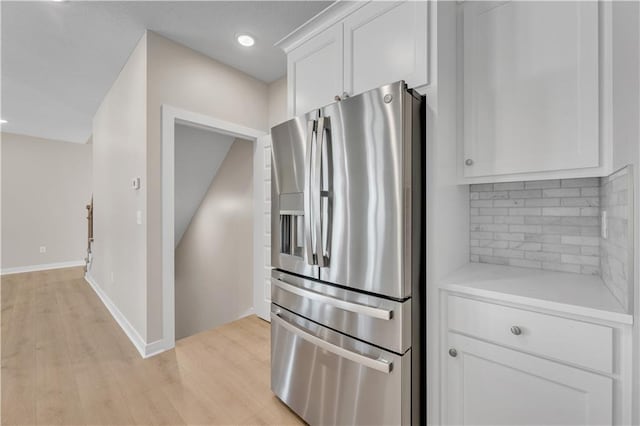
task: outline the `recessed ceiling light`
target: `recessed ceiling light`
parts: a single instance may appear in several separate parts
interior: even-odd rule
[[[247,34],[238,34],[236,38],[237,38],[237,42],[241,45],[245,47],[250,47],[254,45],[255,43],[255,39],[251,36]]]
[[[0,120],[0,124],[4,124],[8,123],[7,120],[1,119]]]

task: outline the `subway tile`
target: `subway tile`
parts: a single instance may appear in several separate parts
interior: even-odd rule
[[[509,191],[509,198],[516,199],[521,199],[540,198],[542,195],[542,191],[538,189],[534,189],[532,190]]]
[[[542,191],[542,195],[544,198],[563,197],[580,197],[580,188],[560,188],[558,189],[545,189]]]
[[[474,263],[478,263],[479,261],[479,256],[477,255],[470,255],[470,262]]]
[[[568,207],[546,207],[542,209],[542,216],[580,216],[580,208]]]
[[[545,234],[550,234],[571,235],[580,235],[581,231],[580,227],[575,226],[553,225],[543,225],[543,230],[541,231]]]
[[[554,244],[543,244],[542,250],[546,252],[556,253],[573,254],[581,254],[581,246],[576,245]]]
[[[501,224],[472,224],[470,228],[471,231],[480,231],[501,232],[505,232],[509,231],[509,226],[511,225]]]
[[[509,195],[507,191],[503,191],[501,192],[480,192],[479,194],[479,198],[482,199],[488,199],[492,200],[503,199],[508,199]]]
[[[494,217],[492,216],[470,216],[470,223],[493,223],[494,221]]]
[[[469,199],[472,200],[478,200],[479,198],[479,192],[470,192],[469,195]]]
[[[570,236],[561,236],[561,244],[583,245],[590,246],[599,246],[600,242],[600,239],[596,237],[571,236]]]
[[[479,240],[486,239],[486,240],[494,238],[494,236],[492,232],[481,232],[471,231],[469,236],[473,239],[477,239]]]
[[[531,234],[525,234],[524,241],[535,242],[546,243],[557,244],[561,242],[561,236],[559,235],[532,234]]]
[[[580,253],[581,255],[590,256],[600,256],[600,247],[596,246],[582,246],[581,249]]]
[[[493,189],[493,184],[471,184],[470,187],[470,191],[475,192],[492,191]]]
[[[491,256],[493,251],[491,248],[481,247],[470,247],[470,253],[473,255],[486,255]]]
[[[562,263],[575,264],[595,266],[599,265],[600,261],[600,258],[596,256],[588,256],[578,255],[562,254],[561,259]]]
[[[540,181],[533,181],[525,182],[525,188],[528,189],[539,189],[560,188],[561,184],[560,180],[542,180]]]
[[[561,225],[563,217],[549,216],[527,216],[524,223],[530,225]]]
[[[473,207],[483,208],[486,207],[493,207],[493,201],[491,200],[471,200],[470,202],[470,206]]]
[[[558,198],[536,198],[534,199],[529,199],[525,200],[525,207],[553,207],[560,206],[562,200]]]
[[[509,182],[507,183],[495,183],[494,186],[494,190],[497,191],[520,190],[524,189],[525,185],[524,182]]]
[[[598,207],[600,204],[600,199],[597,197],[577,197],[575,198],[565,198],[561,199],[561,205],[564,207]]]
[[[517,241],[524,241],[524,233],[496,233],[492,235],[495,240]]]
[[[581,188],[581,195],[582,197],[586,197],[599,196],[600,192],[600,188],[596,187],[589,187],[587,188]]]
[[[599,216],[600,214],[600,209],[596,207],[584,207],[580,208],[580,215],[583,216]]]
[[[516,241],[512,241],[507,244],[509,244],[509,248],[514,249],[526,251],[540,251],[542,248],[542,243],[532,242]]]
[[[486,247],[504,249],[509,247],[509,241],[495,240],[479,240],[477,244],[481,247]]]
[[[510,258],[516,258],[521,259],[523,258],[525,253],[524,252],[520,250],[506,249],[493,249],[493,255],[497,257]]]
[[[480,208],[479,211],[479,215],[506,215],[509,213],[509,209],[505,208]]]
[[[525,222],[525,217],[523,216],[493,216],[494,221],[495,223],[516,224],[524,224]]]
[[[511,208],[507,211],[509,215],[522,216],[529,216],[540,215],[541,213],[541,209],[539,208],[528,208],[524,207],[526,208]]]
[[[520,207],[524,206],[525,202],[525,200],[506,199],[504,200],[494,200],[493,203],[493,207]]]
[[[523,259],[515,259],[511,258],[510,260],[509,258],[509,266],[540,269],[542,267],[542,263],[538,261],[529,260]]]
[[[581,270],[580,265],[569,264],[565,264],[552,262],[542,262],[542,268],[546,270],[562,272],[576,273],[580,273]]]
[[[600,222],[599,217],[592,217],[580,216],[578,217],[561,217],[561,225],[587,226],[599,226]]]
[[[536,252],[531,251],[525,253],[525,259],[543,262],[561,262],[561,258],[562,254],[558,253],[548,252],[544,252],[540,251]]]
[[[583,178],[569,179],[565,179],[561,181],[561,186],[564,188],[569,188],[594,187],[598,187],[600,184],[600,178],[596,177],[591,178]]]
[[[541,233],[542,231],[542,226],[540,225],[509,225],[508,231],[511,232],[534,233]]]

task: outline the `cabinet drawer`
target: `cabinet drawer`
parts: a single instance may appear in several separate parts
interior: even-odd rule
[[[501,344],[525,351],[608,373],[613,373],[613,330],[609,327],[508,307],[450,295],[448,299],[448,326],[450,331],[461,333]]]

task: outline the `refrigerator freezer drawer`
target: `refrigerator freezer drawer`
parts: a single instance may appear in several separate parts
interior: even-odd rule
[[[400,354],[405,353],[411,346],[411,299],[400,302],[352,291],[291,275],[277,270],[272,270],[271,298],[273,303],[330,328]]]
[[[271,386],[274,393],[305,421],[312,425],[346,424],[387,425],[410,424],[411,396],[410,370],[411,366],[411,350],[402,356],[377,348],[321,326],[272,304],[271,319]]]

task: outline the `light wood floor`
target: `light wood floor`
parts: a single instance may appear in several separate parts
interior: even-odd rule
[[[81,268],[2,276],[2,340],[2,424],[40,425],[65,424],[84,424],[93,425],[212,424],[267,425],[302,424],[299,419],[271,394],[269,383],[269,325],[256,317],[249,317],[179,341],[175,349],[145,360],[140,356],[89,286],[82,278]]]

